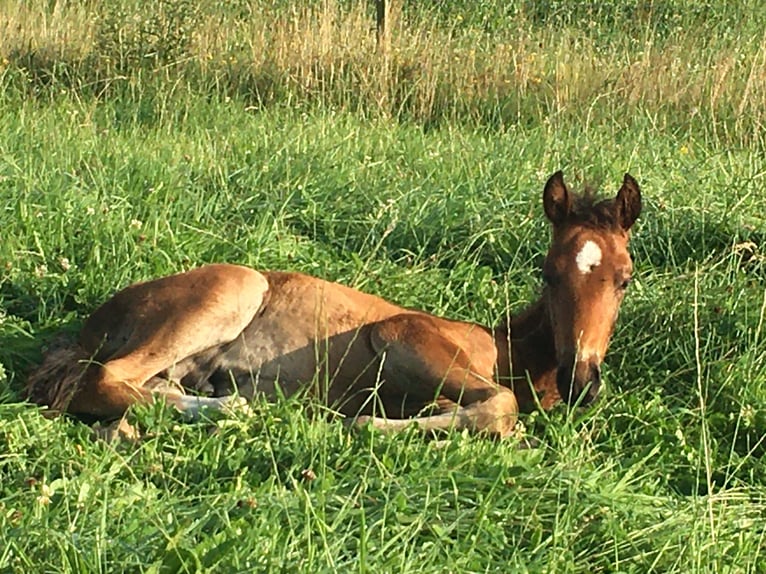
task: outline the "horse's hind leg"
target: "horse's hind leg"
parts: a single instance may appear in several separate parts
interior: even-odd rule
[[[369,421],[380,430],[397,431],[416,423],[423,430],[467,429],[504,437],[511,433],[517,421],[518,407],[514,394],[508,389],[498,385],[472,368],[471,361],[465,351],[440,332],[438,320],[414,314],[403,314],[384,321],[375,328],[371,338],[373,347],[384,356],[383,373],[386,384],[402,384],[396,381],[407,381],[407,385],[419,385],[419,389],[408,389],[419,396],[429,395],[433,399],[440,397],[455,405],[453,410],[430,416],[400,420],[375,417],[359,417],[358,422],[363,423]]]
[[[225,397],[217,398],[190,396],[169,386],[144,387],[144,382],[152,380],[158,365],[144,362],[141,355],[133,354],[118,360],[108,362],[103,365],[92,363],[85,372],[80,388],[75,392],[66,410],[71,413],[92,415],[102,418],[110,418],[122,416],[133,404],[149,404],[159,396],[165,397],[166,402],[193,419],[204,409],[220,409],[232,401],[235,397]]]
[[[65,407],[68,412],[75,414],[86,414],[106,418],[119,417],[132,405],[138,403],[145,404],[151,402],[155,393],[142,387],[141,372],[131,372],[128,376],[123,372],[114,370],[112,366],[90,363],[69,402]]]
[[[159,373],[188,358],[236,339],[262,306],[268,287],[267,279],[256,271],[242,267],[225,265],[211,265],[180,274],[129,287],[117,294],[89,317],[80,339],[100,362],[93,362],[88,368],[67,409],[71,413],[109,417],[122,415],[132,404],[151,402],[157,395],[143,385]],[[220,408],[229,399],[199,398],[163,391],[168,402],[181,410],[192,414],[204,407]],[[100,358],[95,350],[100,340],[109,351],[108,356]]]

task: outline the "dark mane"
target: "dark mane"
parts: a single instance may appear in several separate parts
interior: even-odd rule
[[[613,199],[603,199],[596,196],[588,189],[582,194],[574,197],[572,203],[571,210],[568,216],[569,221],[573,223],[590,227],[601,229],[613,230],[619,227],[618,215],[615,207],[615,203]]]

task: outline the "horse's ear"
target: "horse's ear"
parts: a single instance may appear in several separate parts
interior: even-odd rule
[[[563,175],[560,170],[551,176],[545,184],[543,201],[544,209],[546,216],[554,225],[559,224],[565,220],[569,214],[571,206],[571,200],[570,195],[563,180]]]
[[[641,195],[639,186],[636,180],[626,172],[623,183],[617,195],[615,202],[615,206],[619,223],[622,228],[626,231],[630,229],[640,214],[642,206]]]

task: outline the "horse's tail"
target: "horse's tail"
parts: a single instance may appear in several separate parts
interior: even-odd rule
[[[48,407],[53,415],[66,412],[70,402],[84,379],[85,373],[92,362],[92,354],[83,349],[78,343],[68,340],[56,344],[45,351],[42,363],[29,374],[24,392],[25,398],[31,402]]]

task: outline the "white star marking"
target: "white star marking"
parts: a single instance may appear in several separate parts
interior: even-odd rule
[[[602,251],[596,243],[588,239],[583,245],[576,257],[576,264],[581,273],[586,274],[590,273],[594,268],[601,264],[602,256]]]

